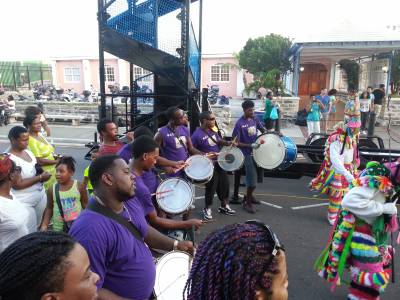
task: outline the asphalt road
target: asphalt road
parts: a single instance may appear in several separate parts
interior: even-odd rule
[[[323,248],[326,244],[329,232],[329,227],[325,217],[327,200],[308,191],[307,186],[310,178],[302,178],[298,180],[292,179],[264,178],[264,182],[257,187],[256,197],[264,203],[258,206],[256,215],[251,215],[242,210],[240,206],[231,205],[238,212],[236,216],[226,216],[217,214],[218,201],[214,202],[213,216],[214,221],[205,225],[196,235],[196,241],[200,242],[207,234],[225,225],[236,222],[242,222],[248,219],[256,218],[270,225],[286,248],[289,279],[289,298],[302,300],[319,299],[323,300],[336,299],[345,299],[346,291],[344,287],[338,288],[335,293],[331,293],[328,285],[319,278],[313,268],[313,264]],[[89,164],[83,157],[87,150],[81,147],[57,147],[57,152],[66,155],[72,155],[77,161],[76,170],[76,179],[82,179],[83,170]],[[400,290],[399,282],[389,285],[382,299],[399,299]],[[201,217],[201,210],[204,204],[202,198],[196,200],[196,208],[193,213],[193,217]],[[196,197],[201,197],[205,191],[199,186],[196,190]],[[396,272],[396,279],[400,279],[399,263]],[[400,251],[396,252],[396,261],[400,261]],[[6,143],[0,143],[0,149],[6,149]]]

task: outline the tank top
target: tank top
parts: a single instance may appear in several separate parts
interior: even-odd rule
[[[78,187],[78,183],[75,179],[72,186],[69,190],[65,191],[59,191],[60,196],[60,200],[64,216],[66,222],[74,221],[79,215],[82,209],[80,194]],[[63,221],[60,214],[56,199],[55,192],[55,183],[52,188],[53,188],[53,218],[52,216],[53,230],[56,231],[63,231]]]

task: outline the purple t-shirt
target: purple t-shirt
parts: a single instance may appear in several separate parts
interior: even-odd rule
[[[251,144],[255,142],[257,138],[257,129],[263,132],[265,131],[264,127],[258,119],[254,118],[248,119],[242,116],[236,123],[232,133],[232,138],[238,137],[238,141],[242,143]],[[249,147],[239,147],[244,155],[251,155],[253,149]]]
[[[132,159],[133,155],[132,154],[132,143],[129,143],[125,145],[118,151],[118,155],[128,164],[130,159]]]
[[[156,171],[153,169],[150,170],[142,172],[141,178],[144,183],[147,187],[150,192],[151,193],[155,193],[159,184],[159,179],[158,179]]]
[[[160,149],[161,155],[165,158],[175,161],[181,161],[179,160],[185,161],[189,156],[187,146],[187,142],[190,138],[190,134],[188,129],[184,126],[179,126],[175,128],[176,136],[170,129],[167,125],[159,129],[159,133],[161,134],[163,141]],[[184,145],[180,144],[182,143],[177,138],[178,136]]]
[[[144,211],[144,215],[146,216],[150,213],[156,210],[152,202],[151,195],[151,194],[148,188],[144,182],[142,176],[139,176],[135,175],[135,197],[132,199],[127,202],[134,201],[138,201],[140,202],[142,206]]]
[[[97,284],[97,289],[104,288],[120,296],[131,299],[147,299],[151,296],[155,281],[155,267],[151,252],[144,242],[139,241],[122,225],[98,213],[85,209],[74,223],[69,232],[88,252],[92,270],[100,276],[100,280]],[[128,202],[124,202],[129,214],[124,210],[121,215],[129,220],[129,215],[143,237],[147,236],[148,226],[144,216],[143,208],[138,199],[133,199]]]
[[[219,135],[215,132],[209,129],[207,129],[207,133],[201,128],[200,127],[196,129],[191,138],[194,147],[199,150],[205,153],[212,152],[219,152],[220,148],[214,141],[218,142],[221,139]]]

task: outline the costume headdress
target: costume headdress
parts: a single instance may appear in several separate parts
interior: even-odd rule
[[[360,128],[361,126],[360,113],[360,104],[358,99],[353,97],[346,102],[344,112],[344,124],[349,128]]]

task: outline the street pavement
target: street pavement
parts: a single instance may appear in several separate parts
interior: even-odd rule
[[[254,194],[263,203],[256,206],[257,210],[255,215],[248,214],[239,205],[232,205],[233,209],[237,210],[237,216],[225,216],[217,213],[219,202],[216,198],[213,207],[213,222],[204,225],[196,235],[196,243],[201,242],[207,234],[225,225],[256,218],[270,225],[286,248],[289,279],[289,299],[302,300],[316,300],[345,299],[346,291],[345,287],[339,287],[334,294],[330,292],[329,286],[319,278],[313,268],[313,263],[323,249],[327,242],[330,228],[325,217],[328,202],[325,197],[311,193],[307,187],[311,178],[304,177],[299,179],[264,178],[263,183],[259,184]],[[83,158],[87,151],[84,147],[64,146],[56,146],[56,152],[66,155],[72,155],[76,160],[76,178],[81,180],[83,176],[83,170],[90,163]],[[199,186],[196,190],[196,207],[191,216],[201,218],[201,213],[204,203],[204,188]],[[383,299],[399,300],[400,290],[399,282],[389,284]],[[0,149],[4,150],[9,144],[0,141]],[[395,273],[397,279],[400,278],[399,263]],[[399,250],[394,259],[400,261]],[[242,186],[240,192],[245,192]]]

